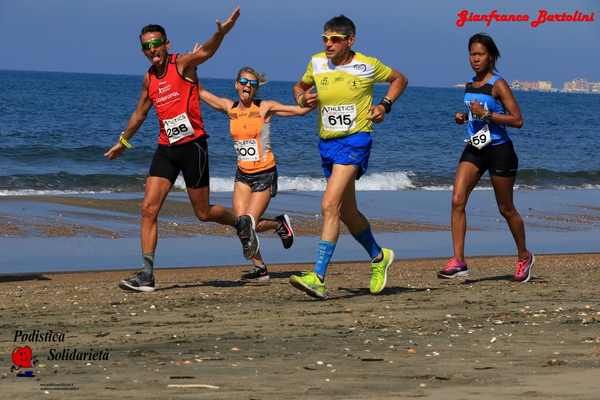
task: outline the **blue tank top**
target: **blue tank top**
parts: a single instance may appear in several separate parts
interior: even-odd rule
[[[474,80],[472,79],[466,84],[465,89],[464,102],[467,108],[468,114],[467,135],[467,139],[484,127],[486,123],[473,115],[470,109],[470,104],[472,100],[479,102],[484,108],[494,113],[505,114],[505,110],[503,105],[500,101],[493,97],[492,93],[493,85],[497,80],[502,78],[497,75],[493,75],[482,87],[473,87]],[[490,145],[498,145],[509,142],[510,140],[505,126],[490,122],[488,125],[491,135],[492,140]]]

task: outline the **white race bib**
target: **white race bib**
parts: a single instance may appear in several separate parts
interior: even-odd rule
[[[256,139],[248,139],[244,140],[234,140],[234,147],[236,151],[238,161],[259,161],[258,143]]]
[[[172,144],[178,141],[183,138],[194,134],[195,132],[189,119],[186,113],[183,113],[173,118],[164,120],[163,119],[164,128],[169,141]]]
[[[481,149],[491,143],[491,134],[487,123],[484,127],[474,134],[468,139],[464,141],[479,149]]]
[[[347,104],[349,105],[325,106],[322,107],[321,112],[322,124],[325,130],[330,131],[348,131],[354,128],[356,124],[356,104]]]

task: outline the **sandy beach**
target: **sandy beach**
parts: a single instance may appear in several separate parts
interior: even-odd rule
[[[471,276],[463,281],[439,281],[434,275],[445,259],[397,261],[390,272],[386,289],[378,297],[368,294],[369,271],[365,263],[333,263],[328,278],[329,300],[315,301],[288,285],[288,275],[310,266],[294,264],[272,266],[272,281],[266,285],[244,284],[238,281],[243,267],[171,269],[157,271],[158,290],[148,294],[128,293],[117,288],[117,282],[130,271],[118,271],[17,275],[2,275],[0,286],[2,372],[0,382],[4,398],[87,399],[398,399],[410,398],[453,399],[508,399],[513,398],[598,399],[600,356],[600,310],[597,284],[600,280],[600,254],[538,255],[531,284],[512,283],[513,257],[470,258]],[[29,345],[38,364],[31,368],[36,377],[19,379],[11,369],[11,353],[16,347]],[[64,332],[64,342],[15,342],[16,331]],[[109,359],[92,361],[47,359],[63,350],[84,352],[104,351]]]
[[[600,400],[600,158],[596,156],[600,121],[599,1],[512,2],[495,11],[476,1],[389,3],[380,9],[361,2],[249,2],[239,5],[221,1],[148,2],[0,1],[0,29],[6,38],[0,77],[0,400],[289,400],[384,400],[407,399],[480,400]],[[253,238],[271,277],[268,282],[245,282],[240,279],[258,261],[248,260],[244,224],[219,212],[207,212],[205,202],[252,215],[261,229],[260,218],[286,222]],[[253,214],[259,205],[239,194],[239,171],[275,170],[277,178],[262,217]],[[317,300],[289,285],[290,277],[328,261],[326,299]],[[371,260],[380,247],[396,254],[383,291],[370,295]],[[148,265],[151,257],[157,289],[147,293],[122,290],[118,284]],[[514,283],[515,261],[526,249],[537,257],[530,283]],[[455,253],[469,264],[469,276],[444,281],[436,275]],[[103,51],[83,40],[102,26]],[[339,230],[327,214],[333,204],[344,217]],[[353,210],[354,204],[369,222],[370,231]],[[207,215],[233,226],[202,221]],[[350,183],[352,164],[361,170]],[[465,232],[460,204],[465,199]],[[473,165],[481,170],[476,185]]]

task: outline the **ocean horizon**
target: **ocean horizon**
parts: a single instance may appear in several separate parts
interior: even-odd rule
[[[49,72],[0,71],[0,81],[5,91],[0,104],[4,111],[0,130],[0,196],[136,192],[142,191],[149,164],[156,145],[158,127],[153,110],[133,140],[134,148],[115,161],[106,160],[102,155],[116,140],[136,105],[141,85],[141,75],[125,75]],[[409,87],[382,124],[375,125],[373,149],[367,174],[357,184],[358,191],[451,190],[456,166],[464,144],[465,127],[453,123],[454,112],[462,110],[462,90],[454,88]],[[517,190],[556,189],[600,189],[600,161],[593,155],[600,121],[600,104],[595,96],[558,93],[514,92],[526,120],[523,129],[508,129],[520,160]],[[316,116],[314,112],[304,117],[274,118],[271,125],[273,146],[278,162],[281,191],[322,191],[325,184],[320,166]],[[202,109],[209,142],[211,190],[218,192],[232,191],[235,160],[226,117],[203,105]],[[259,97],[292,103],[291,82],[272,81],[260,89]],[[218,95],[231,97],[235,95],[231,80],[199,77],[205,86]],[[384,96],[385,85],[374,88],[374,99]],[[488,177],[484,176],[479,188],[490,189]],[[184,190],[183,182],[178,179],[175,190]]]

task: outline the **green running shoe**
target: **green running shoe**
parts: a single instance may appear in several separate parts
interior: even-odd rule
[[[324,282],[322,282],[316,273],[311,271],[310,272],[302,272],[302,275],[292,275],[290,278],[290,284],[296,288],[306,293],[311,296],[319,299],[323,299],[327,298],[327,291]]]
[[[382,248],[383,257],[381,261],[377,262],[371,262],[372,273],[370,283],[370,290],[371,294],[377,294],[381,292],[385,287],[387,278],[387,273],[388,269],[391,265],[394,259],[394,252],[390,249]]]

